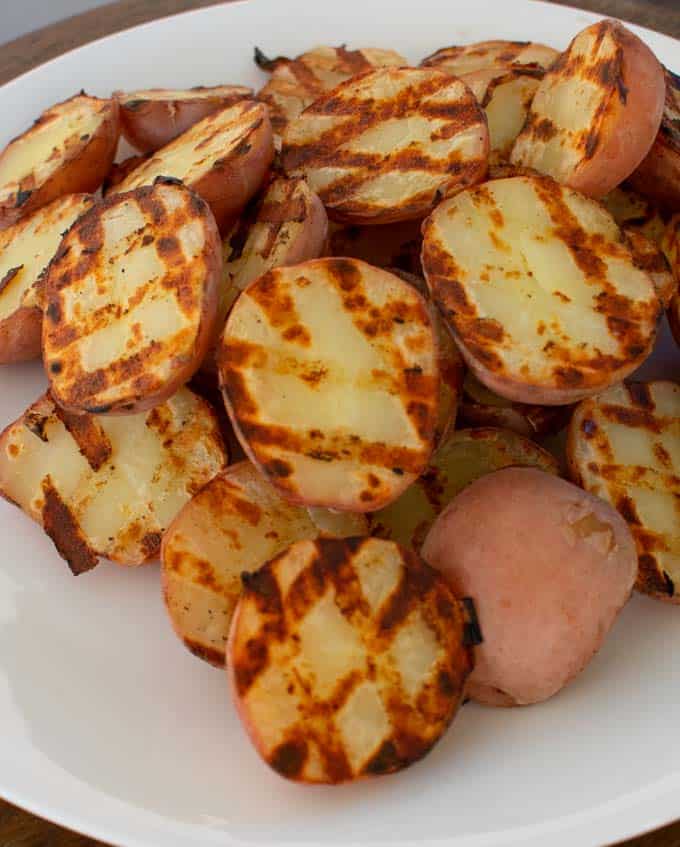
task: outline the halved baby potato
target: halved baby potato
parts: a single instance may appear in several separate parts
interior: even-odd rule
[[[180,184],[159,180],[154,185],[108,196],[87,211],[68,231],[48,269],[44,287],[43,356],[54,399],[67,409],[97,413],[141,412],[161,403],[190,378],[202,361],[214,335],[221,270],[221,244],[215,221],[206,202]]]
[[[515,143],[511,157],[512,163],[532,167],[592,197],[601,197],[633,172],[648,153],[658,132],[663,112],[665,91],[663,68],[647,45],[616,20],[603,20],[581,31],[547,72],[536,91],[526,123]]]
[[[496,427],[510,430],[520,435],[533,439],[557,433],[567,424],[571,415],[572,406],[547,406],[516,403],[492,392],[477,379],[472,372],[468,371],[464,380],[461,401],[458,414],[463,425],[470,427]]]
[[[463,192],[442,203],[424,224],[423,268],[433,296],[448,319],[463,357],[477,378],[492,391],[513,401],[544,405],[567,404],[598,392],[629,374],[645,359],[653,346],[660,305],[649,276],[637,267],[613,218],[598,203],[544,176],[524,176],[491,181]]]
[[[66,194],[95,192],[104,180],[112,164],[119,138],[119,113],[116,101],[91,97],[82,93],[45,110],[28,130],[11,141],[0,155],[0,230],[29,215],[42,206]]]
[[[620,227],[627,230],[633,229],[641,233],[656,244],[660,244],[666,227],[666,222],[663,216],[652,202],[640,194],[626,187],[618,186],[603,197],[601,201]]]
[[[392,540],[406,547],[419,551],[430,528],[439,514],[463,488],[482,476],[508,466],[532,466],[549,473],[558,474],[558,463],[552,455],[528,439],[512,431],[498,428],[485,427],[459,430],[452,433],[434,454],[427,469],[397,500],[370,516],[371,535]]]
[[[568,459],[572,478],[589,491],[613,504],[629,524],[638,549],[638,573],[636,586],[641,592],[680,604],[680,481],[678,475],[680,464],[680,384],[668,381],[620,384],[593,398],[589,398],[577,407],[569,428]]]
[[[253,98],[252,88],[238,85],[219,85],[210,87],[200,86],[188,89],[148,89],[129,92],[114,92],[114,97],[119,103],[122,134],[132,146],[144,153],[154,152],[169,143],[207,115],[233,105],[242,100]]]
[[[321,96],[285,129],[282,152],[282,165],[289,175],[305,177],[324,203],[330,217],[341,222],[381,224],[423,218],[442,196],[480,181],[486,173],[488,156],[488,133],[485,116],[469,89],[460,81],[443,72],[426,68],[385,68],[360,74]]]
[[[277,136],[281,136],[289,122],[296,120],[303,110],[322,94],[355,75],[377,67],[406,66],[409,62],[395,51],[376,48],[363,48],[349,51],[345,46],[336,47],[320,46],[293,59],[282,57],[270,60],[256,47],[254,60],[261,69],[271,73],[271,78],[258,94],[257,98],[268,105],[273,129]]]
[[[220,330],[234,301],[248,285],[265,272],[277,267],[295,264],[319,257],[325,248],[328,232],[328,219],[323,205],[304,180],[280,177],[273,180],[262,195],[242,217],[225,239],[223,247],[223,273],[218,322]]]
[[[560,55],[558,50],[540,43],[500,40],[490,40],[470,44],[442,48],[424,59],[420,65],[438,68],[458,77],[486,69],[506,70],[514,66],[525,65],[548,69]]]
[[[465,681],[473,667],[468,606],[455,598],[444,578],[412,553],[391,542],[373,538],[298,541],[258,571],[244,575],[244,590],[235,611],[228,644],[227,669],[238,714],[258,753],[282,777],[306,783],[336,783],[398,771],[425,756],[444,733],[462,700]]]
[[[75,575],[95,567],[100,555],[124,565],[139,565],[158,556],[163,532],[181,508],[227,461],[214,413],[208,404],[183,387],[170,400],[147,413],[120,418],[64,412],[46,393],[0,435],[0,494],[41,525]]]
[[[270,271],[251,284],[234,304],[226,324],[217,360],[227,409],[243,448],[288,502],[359,512],[376,510],[397,497],[425,468],[433,446],[438,413],[439,380],[437,340],[426,302],[413,287],[392,274],[354,259],[328,258]]]
[[[229,467],[216,476],[183,507],[164,534],[161,551],[163,588],[165,601],[175,631],[192,653],[216,666],[224,666],[227,636],[234,608],[241,592],[241,575],[256,570],[295,541],[327,535],[341,537],[366,534],[367,525],[365,516],[319,510],[309,510],[287,503],[249,461],[243,461]]]
[[[177,178],[207,201],[221,230],[232,225],[251,197],[257,192],[273,159],[274,151],[271,125],[265,105],[249,100],[244,100],[205,117],[138,166],[118,184],[116,191],[123,192],[153,183],[158,176]]]
[[[42,299],[38,290],[47,267],[56,252],[64,233],[95,201],[93,195],[78,194],[61,197],[0,232],[0,364],[12,363],[38,358],[41,352],[42,314]]]
[[[665,68],[665,104],[660,129],[648,154],[629,179],[631,186],[660,205],[664,209],[672,214],[680,209],[680,76]]]
[[[387,269],[396,269],[422,277],[420,254],[422,245],[421,220],[411,220],[378,226],[362,225],[345,225],[331,222],[329,226],[328,255],[332,256],[357,258],[375,266]]]
[[[462,81],[470,87],[486,114],[489,132],[491,160],[508,161],[514,142],[525,124],[536,90],[545,73],[542,67],[533,65],[521,66],[506,68],[484,68],[460,77]]]

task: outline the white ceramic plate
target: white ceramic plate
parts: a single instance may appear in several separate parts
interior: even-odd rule
[[[335,788],[305,788],[286,783],[262,765],[246,740],[228,699],[225,675],[192,658],[173,635],[161,604],[156,566],[131,572],[106,564],[75,580],[37,527],[10,506],[0,502],[0,795],[29,810],[114,844],[129,847],[206,847],[213,845],[423,845],[552,847],[605,844],[662,824],[680,815],[679,727],[680,667],[674,648],[680,641],[680,609],[637,597],[627,606],[599,657],[574,683],[549,703],[524,709],[496,710],[467,705],[445,738],[425,761],[396,776]],[[104,39],[54,60],[0,89],[1,144],[24,128],[44,107],[81,89],[104,96],[114,89],[262,81],[250,58],[256,43],[269,54],[294,54],[319,43],[393,47],[415,61],[442,45],[492,38],[533,39],[560,47],[596,17],[585,12],[523,0],[371,0],[342,0],[336,4],[297,0],[252,0],[169,18]],[[44,383],[39,365],[4,367],[0,373],[0,427],[15,418],[40,392]],[[664,62],[678,65],[680,45],[666,36],[638,30]],[[666,332],[662,353],[646,372],[680,374],[680,359]]]

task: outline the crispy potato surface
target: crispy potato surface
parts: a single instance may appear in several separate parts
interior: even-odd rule
[[[116,190],[122,192],[150,184],[159,176],[177,178],[209,203],[219,227],[223,230],[232,225],[251,197],[257,192],[271,163],[274,153],[271,125],[265,105],[245,100],[207,116],[139,165],[119,183]]]
[[[13,363],[39,357],[41,352],[42,313],[42,298],[40,290],[47,266],[56,252],[63,234],[95,201],[91,194],[65,195],[41,208],[32,215],[19,221],[0,233],[0,364]]]
[[[536,92],[525,125],[515,143],[511,157],[512,163],[533,167],[590,196],[601,197],[632,173],[648,153],[657,134],[663,113],[665,90],[663,69],[650,49],[636,36],[616,20],[605,20],[592,25],[580,32],[547,72]]]
[[[495,180],[467,190],[442,203],[424,224],[423,268],[433,296],[448,319],[464,358],[479,380],[497,394],[518,402],[545,405],[569,404],[607,387],[633,371],[647,356],[653,345],[660,305],[649,275],[637,268],[616,223],[601,205],[548,178],[536,175]]]
[[[351,77],[374,68],[394,66],[398,67],[408,65],[407,59],[393,51],[374,48],[347,50],[345,46],[336,47],[320,46],[293,59],[281,57],[272,60],[268,59],[256,47],[255,60],[260,68],[271,73],[271,78],[258,94],[258,99],[267,104],[274,131],[280,138],[288,123],[298,118],[302,111],[318,97]]]
[[[241,592],[241,574],[255,570],[296,541],[327,535],[340,537],[366,534],[367,522],[363,515],[336,513],[321,509],[310,510],[287,503],[249,461],[243,461],[229,467],[216,476],[183,507],[164,534],[161,552],[164,597],[175,631],[192,653],[216,666],[224,666],[226,642],[233,611]]]
[[[221,342],[218,363],[224,396],[237,435],[250,458],[259,465],[284,498],[294,503],[360,512],[376,510],[398,496],[425,468],[433,445],[438,412],[439,381],[437,343],[427,304],[412,286],[397,277],[356,259],[319,259],[266,273],[248,287],[233,306]]]
[[[471,650],[466,644],[466,612],[443,578],[414,554],[388,541],[366,538],[298,541],[257,572],[244,577],[244,591],[236,610],[229,639],[227,668],[238,713],[257,751],[274,770],[286,778],[309,783],[335,783],[397,771],[424,757],[441,736],[457,711],[472,664]]]
[[[18,420],[8,426],[0,437],[0,494],[42,525],[75,575],[95,567],[100,555],[124,565],[139,565],[158,556],[163,532],[183,505],[225,465],[226,457],[213,409],[184,387],[165,403],[147,413],[120,418],[64,412],[47,394],[41,397]]]
[[[486,427],[457,430],[450,435],[434,454],[427,469],[397,500],[370,516],[371,534],[398,542],[406,547],[419,551],[430,528],[439,514],[463,488],[482,476],[508,466],[534,466],[549,473],[558,474],[557,462],[549,453],[528,439],[511,431],[497,428]]]
[[[51,107],[41,114],[32,127],[11,141],[0,155],[0,230],[31,214],[42,206],[66,194],[94,192],[106,177],[114,158],[119,136],[119,116],[117,103],[113,100],[95,98],[80,94]]]
[[[207,115],[235,104],[241,100],[252,98],[253,92],[250,88],[238,85],[222,85],[210,87],[200,86],[188,89],[150,89],[127,92],[115,92],[114,97],[119,102],[122,133],[130,144],[143,153],[154,152],[169,143]]]
[[[642,592],[680,604],[680,481],[677,474],[680,464],[680,385],[669,381],[617,385],[602,394],[584,401],[576,409],[569,428],[568,459],[572,478],[592,493],[612,503],[627,521],[637,544],[638,556],[637,588]]]
[[[289,175],[305,177],[324,203],[331,218],[350,223],[385,223],[422,218],[436,203],[441,196],[480,181],[486,173],[488,156],[488,133],[485,115],[469,89],[460,81],[443,72],[425,68],[385,68],[360,74],[320,97],[286,128],[282,150],[282,164]]]
[[[45,283],[45,316],[43,324],[43,357],[55,400],[67,409],[97,413],[141,412],[162,402],[190,378],[202,360],[214,334],[221,269],[221,244],[215,221],[205,201],[181,185],[163,180],[131,192],[111,195],[85,213],[67,233],[48,271]]]
[[[466,685],[466,694],[479,702],[500,707],[540,702],[554,695],[583,669],[600,647],[618,613],[630,596],[636,569],[635,545],[624,520],[609,504],[558,477],[533,468],[508,467],[474,481],[453,500],[431,528],[422,550],[423,558],[443,573],[456,593],[474,598],[484,642],[475,649],[475,667]]]
[[[484,70],[507,70],[512,67],[528,65],[545,69],[549,68],[559,56],[559,52],[553,48],[536,42],[527,42],[496,40],[490,40],[467,45],[444,47],[424,59],[421,64],[425,66],[438,68],[458,77]]]

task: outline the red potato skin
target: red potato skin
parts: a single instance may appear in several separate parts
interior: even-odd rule
[[[622,46],[622,73],[625,95],[616,95],[610,102],[601,130],[599,147],[593,156],[583,162],[568,182],[569,186],[591,197],[600,199],[630,175],[648,154],[657,135],[663,115],[665,98],[665,82],[663,68],[650,48],[639,38],[619,24],[617,28],[620,42]]]
[[[142,153],[155,152],[173,140],[199,121],[213,112],[226,108],[240,100],[252,97],[252,90],[246,88],[241,96],[237,95],[167,100],[158,99],[132,100],[122,92],[113,93],[120,106],[121,128],[122,134],[130,144]]]
[[[42,325],[42,311],[35,307],[22,306],[12,314],[0,322],[0,351],[10,351],[5,355],[0,355],[0,364],[12,364],[40,358],[41,353]]]
[[[249,135],[247,152],[219,163],[199,180],[189,187],[201,196],[210,206],[221,233],[225,234],[236,221],[248,202],[258,190],[265,180],[274,157],[274,144],[272,126],[268,115],[265,109],[261,124]]]
[[[423,545],[422,558],[446,575],[457,595],[474,598],[484,642],[475,649],[476,663],[468,682],[467,694],[478,702],[496,706],[525,705],[549,699],[582,670],[598,650],[617,615],[630,596],[637,574],[637,556],[634,541],[624,519],[607,503],[561,479],[534,469],[511,467],[487,475],[465,488],[438,517]]]
[[[120,117],[118,103],[114,100],[108,100],[108,113],[96,132],[83,147],[78,147],[75,155],[71,156],[52,176],[34,190],[24,204],[18,207],[14,204],[0,204],[0,230],[5,229],[19,220],[28,216],[46,204],[64,195],[82,193],[94,193],[104,182],[111,168],[115,155],[120,134]]]

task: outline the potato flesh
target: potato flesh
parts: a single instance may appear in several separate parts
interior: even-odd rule
[[[122,106],[130,108],[132,103],[142,100],[146,101],[150,100],[163,102],[168,101],[182,101],[208,99],[217,99],[229,96],[240,96],[247,97],[253,91],[245,86],[228,85],[224,86],[201,87],[186,89],[149,89],[127,92],[119,98]]]
[[[27,135],[10,144],[0,158],[0,202],[11,196],[20,186],[22,180],[32,175],[37,185],[42,184],[63,165],[64,155],[71,146],[84,145],[83,136],[93,136],[102,122],[102,115],[93,109],[92,102],[87,98],[76,98],[66,104],[60,104],[58,113],[55,117],[33,127]],[[101,106],[101,101],[95,101]]]
[[[281,775],[300,781],[333,783],[396,770],[425,754],[439,738],[456,709],[469,668],[469,656],[462,643],[462,619],[449,589],[437,574],[387,541],[354,538],[347,541],[298,542],[253,576],[240,600],[229,644],[230,675],[240,715],[260,754]],[[260,581],[281,599],[280,611],[265,613],[256,589]],[[251,667],[247,646],[264,644],[268,647],[263,666]],[[303,593],[313,562],[317,562],[315,583]],[[265,624],[284,632],[281,638],[268,637]],[[398,591],[402,599],[399,612],[389,613]]]
[[[177,632],[191,650],[214,664],[224,664],[226,641],[233,611],[241,591],[241,573],[255,570],[295,541],[317,538],[321,534],[341,537],[366,533],[366,521],[364,516],[332,513],[322,509],[314,510],[313,518],[306,509],[288,504],[250,462],[244,461],[230,467],[213,479],[179,513],[165,534],[162,555],[166,603]]]
[[[437,516],[462,489],[485,474],[510,466],[534,466],[548,473],[558,474],[557,464],[551,455],[528,439],[510,430],[483,428],[457,430],[438,448],[425,472],[397,500],[370,516],[371,534],[388,539],[418,551]]]
[[[284,495],[293,502],[363,511],[394,497],[427,463],[436,420],[438,387],[437,347],[426,306],[413,288],[392,275],[354,259],[325,259],[279,269],[257,280],[237,301],[227,321],[220,354],[221,378],[231,415],[242,436]],[[273,432],[273,441],[266,435],[248,433],[255,427]],[[417,384],[411,389],[407,380],[412,373]]]
[[[28,296],[32,301],[30,305],[37,305],[36,294],[30,290],[57,250],[64,231],[84,212],[92,205],[95,199],[88,195],[69,195],[41,209],[29,218],[23,220],[0,233],[0,281],[14,268],[20,269],[0,291],[0,321],[10,316],[24,304]]]
[[[492,68],[497,69],[506,69],[510,66],[534,64],[544,68],[549,68],[560,53],[555,49],[539,43],[527,43],[497,40],[493,40],[442,49],[423,60],[423,65],[437,67],[456,76],[461,76]]]
[[[463,78],[464,82],[470,84],[473,91],[484,107],[488,122],[490,150],[503,158],[509,157],[512,145],[522,129],[532,100],[540,81],[535,77],[518,72],[517,75],[511,74],[509,80],[492,86],[487,103],[486,98],[487,88],[481,97],[470,78]]]
[[[41,438],[20,419],[5,432],[0,443],[0,491],[16,503],[34,520],[42,523],[43,481],[48,475],[84,534],[88,544],[99,555],[130,565],[140,564],[148,558],[151,537],[157,554],[160,535],[188,499],[223,466],[225,457],[216,422],[209,407],[187,389],[181,389],[169,401],[148,413],[123,417],[92,416],[111,444],[110,457],[98,471],[93,469],[67,428],[57,415],[52,401],[45,396],[29,410],[33,418],[44,419]]]
[[[187,131],[158,151],[114,188],[117,194],[144,185],[152,184],[158,176],[167,176],[180,179],[189,187],[214,168],[219,159],[228,157],[249,134],[260,116],[259,111],[253,110],[251,101],[245,101],[247,105],[239,104],[212,114],[195,124]]]
[[[473,313],[497,323],[502,339],[489,345],[505,370],[517,380],[543,384],[553,383],[558,368],[569,359],[590,378],[599,379],[598,354],[610,355],[623,364],[627,357],[625,345],[617,334],[609,328],[610,314],[599,305],[598,294],[614,292],[630,302],[628,317],[638,320],[641,342],[646,345],[653,338],[658,306],[651,279],[636,267],[629,252],[621,243],[621,234],[612,218],[595,202],[557,184],[526,177],[517,177],[492,181],[459,194],[439,206],[426,225],[424,265],[428,277],[439,273],[433,261],[428,265],[428,239],[434,250],[439,246],[455,259],[458,282]],[[579,255],[573,251],[573,237],[592,239],[596,271],[579,265]],[[461,319],[454,312],[450,319],[464,342],[469,339],[462,321],[468,313],[463,310]],[[447,307],[448,280],[435,289],[435,295]]]
[[[676,593],[680,588],[680,487],[676,470],[680,467],[680,388],[676,383],[662,381],[616,386],[577,407],[570,429],[569,459],[572,472],[586,489],[612,503],[628,521],[638,547],[639,559],[638,588],[649,593],[665,594],[678,601]]]

